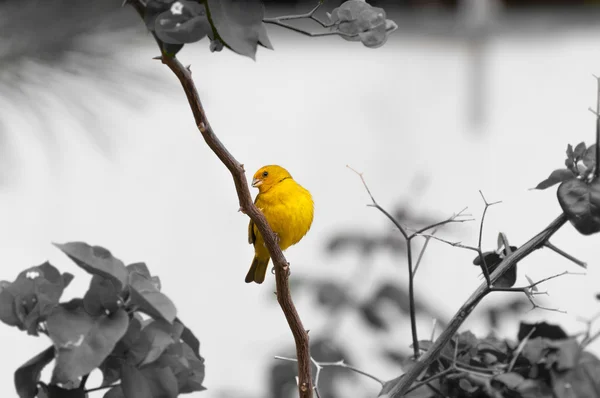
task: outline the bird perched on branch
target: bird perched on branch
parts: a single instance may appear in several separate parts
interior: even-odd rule
[[[261,168],[253,175],[252,186],[258,188],[259,192],[254,203],[263,213],[271,228],[275,234],[280,248],[284,250],[300,241],[310,229],[313,220],[314,204],[310,192],[298,184],[285,168],[275,165],[269,165]],[[249,271],[245,279],[246,283],[254,282],[261,284],[265,278],[270,256],[263,239],[252,219],[248,228],[248,235],[249,243],[254,245],[255,255]]]

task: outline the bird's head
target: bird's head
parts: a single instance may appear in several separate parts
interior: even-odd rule
[[[252,182],[252,186],[258,188],[261,193],[267,191],[275,185],[286,179],[291,179],[292,178],[288,171],[282,167],[275,165],[269,165],[261,168],[254,174]]]

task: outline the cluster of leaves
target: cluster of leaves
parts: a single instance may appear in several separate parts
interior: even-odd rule
[[[443,350],[439,358],[420,379],[429,381],[419,386],[405,396],[412,398],[433,398],[437,396],[471,398],[495,398],[500,397],[523,398],[561,398],[574,397],[587,398],[597,397],[600,390],[600,360],[584,349],[589,340],[580,341],[567,335],[560,327],[544,323],[536,324],[528,324],[522,323],[518,335],[518,342],[507,340],[499,340],[491,335],[481,340],[468,331],[455,336]],[[432,341],[420,341],[420,348],[426,350],[432,345]],[[381,395],[385,394],[388,388],[394,384],[394,379],[384,386]],[[405,363],[406,371],[414,362],[410,360]]]
[[[143,18],[148,29],[153,32],[167,54],[174,55],[186,44],[196,42],[208,36],[210,40],[210,52],[220,51],[225,47],[237,53],[254,59],[258,44],[269,49],[273,49],[266,30],[264,19],[264,4],[259,0],[251,0],[243,2],[232,0],[148,0],[143,13]],[[330,20],[326,25],[346,39],[352,41],[361,41],[366,47],[375,48],[382,46],[396,26],[391,20],[387,20],[384,9],[372,7],[363,0],[348,0],[329,14]],[[285,19],[299,19],[307,17],[300,15],[294,18]]]
[[[262,21],[264,17],[264,7],[260,1],[239,2],[231,0],[208,0],[201,2],[190,0],[149,0],[146,5],[145,11],[143,15],[147,28],[155,34],[157,38],[163,42],[163,48],[167,53],[174,54],[180,50],[184,44],[196,42],[208,36],[210,40],[210,51],[221,51],[224,46],[239,54],[254,58],[258,44],[270,49],[273,48],[267,35],[265,24]]]
[[[596,156],[597,144],[586,147],[585,143],[581,142],[574,148],[569,143],[566,153],[565,168],[554,170],[549,177],[537,185],[535,189],[546,189],[560,182],[557,192],[558,200],[564,212],[572,224],[581,234],[588,235],[600,232],[600,179],[597,178],[598,174]]]
[[[15,373],[15,386],[20,398],[57,397],[86,398],[85,382],[90,372],[99,368],[104,376],[102,387],[108,389],[104,398],[125,398],[176,397],[180,394],[203,390],[204,361],[199,352],[199,341],[178,318],[174,304],[161,290],[159,277],[152,276],[145,263],[135,263],[126,266],[106,249],[80,242],[55,245],[79,266],[92,275],[90,286],[84,297],[65,302],[59,301],[64,290],[74,277],[68,273],[62,274],[48,262],[21,272],[14,282],[0,281],[0,320],[32,335],[46,334],[52,341],[52,345],[20,367]],[[55,363],[50,384],[40,381],[42,371],[54,359]]]
[[[339,31],[344,39],[351,41],[361,41],[366,47],[373,48],[377,48],[384,45],[392,29],[395,24],[390,20],[386,19],[386,12],[381,8],[373,7],[364,0],[348,0],[339,7],[335,8],[328,16],[331,21],[332,25],[331,29]]]

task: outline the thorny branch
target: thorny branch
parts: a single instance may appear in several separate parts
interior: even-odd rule
[[[167,65],[179,80],[186,95],[197,126],[206,143],[231,173],[235,186],[241,210],[250,217],[260,231],[275,266],[275,273],[277,293],[277,299],[283,311],[295,341],[298,364],[299,381],[298,385],[300,398],[312,398],[313,392],[311,373],[311,363],[308,334],[303,325],[291,297],[289,283],[289,264],[283,254],[276,241],[276,237],[263,214],[254,204],[249,190],[244,168],[227,149],[215,134],[209,122],[193,80],[189,67],[184,67],[176,57],[162,53],[160,58],[163,64]],[[128,0],[143,19],[144,16],[145,4],[140,0]],[[160,42],[152,32],[160,48]]]

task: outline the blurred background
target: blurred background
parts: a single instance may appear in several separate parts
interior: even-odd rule
[[[504,201],[488,211],[483,238],[484,249],[494,250],[498,232],[506,232],[512,245],[521,245],[561,213],[553,190],[529,191],[554,169],[562,167],[567,143],[594,142],[594,117],[587,109],[596,104],[596,83],[591,74],[600,74],[600,2],[587,0],[453,0],[392,0],[370,2],[385,9],[400,29],[377,51],[336,37],[310,38],[268,26],[275,52],[260,48],[255,62],[228,52],[210,53],[207,40],[184,47],[178,58],[189,64],[215,132],[251,175],[264,164],[282,164],[315,196],[316,217],[311,231],[299,245],[288,250],[295,302],[311,337],[315,360],[346,362],[386,380],[399,376],[410,348],[405,247],[393,225],[372,207],[361,181],[346,165],[362,171],[377,201],[407,225],[416,227],[442,220],[466,207],[476,221],[443,227],[438,236],[476,246],[483,203],[477,190],[482,190],[489,201]],[[0,20],[0,279],[13,280],[22,269],[49,260],[60,269],[77,275],[63,298],[83,295],[90,278],[53,247],[50,242],[82,241],[106,247],[127,263],[143,261],[162,279],[163,291],[175,301],[181,317],[198,336],[206,363],[206,391],[193,396],[212,398],[285,398],[295,396],[295,364],[273,360],[274,355],[294,356],[293,338],[275,299],[273,276],[260,286],[243,283],[253,252],[246,239],[247,217],[240,214],[231,177],[200,137],[178,81],[166,67],[150,59],[159,53],[154,42],[131,7],[120,8],[121,0],[0,0]],[[538,304],[565,312],[534,310],[523,294],[499,294],[485,299],[463,327],[482,337],[492,332],[503,338],[516,338],[519,322],[545,320],[558,323],[570,333],[581,332],[600,309],[595,296],[599,291],[598,236],[582,237],[569,224],[551,240],[555,245],[589,263],[587,275],[565,275],[540,287],[549,294],[538,298]],[[431,240],[416,277],[419,339],[432,338],[481,281],[480,270],[472,265],[473,253]],[[13,370],[50,344],[42,337],[37,339],[4,325],[0,329],[4,358],[0,370],[0,396],[14,397]],[[327,368],[321,374],[320,391],[324,398],[375,397],[380,388],[375,382],[345,370]],[[548,250],[540,250],[518,265],[517,286],[565,271],[580,272],[578,267]],[[316,1],[265,1],[268,16],[308,11]],[[321,14],[339,5],[340,1],[326,1]],[[88,386],[100,385],[101,376],[93,373]],[[591,347],[599,355],[600,344]]]

